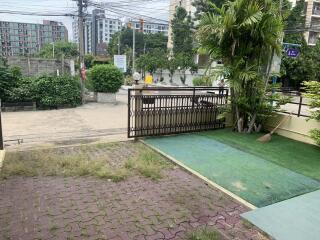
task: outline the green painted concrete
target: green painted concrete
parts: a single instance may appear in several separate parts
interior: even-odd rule
[[[146,139],[145,142],[167,154],[211,180],[239,196],[257,207],[261,207],[319,189],[320,189],[320,182],[295,172],[289,170],[270,161],[264,159],[258,156],[241,150],[215,140],[215,139],[199,134],[182,134],[174,136],[151,138]]]
[[[277,240],[320,240],[320,190],[297,197],[278,203],[242,214],[243,217]]]

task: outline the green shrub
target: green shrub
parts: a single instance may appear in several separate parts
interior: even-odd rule
[[[4,102],[9,100],[9,97],[12,90],[14,88],[17,86],[18,78],[6,65],[0,65],[0,99]]]
[[[35,87],[34,82],[35,84],[35,78],[29,77],[21,77],[17,82],[16,86],[10,90],[12,91],[9,92],[8,101],[9,102],[24,102],[35,101]]]
[[[129,76],[126,76],[124,81],[124,85],[128,86],[132,86],[134,83],[135,82],[132,76],[128,75]]]
[[[87,70],[86,73],[86,80],[84,81],[85,85],[85,88],[88,90],[93,92],[94,90],[95,92],[92,80],[91,70]]]
[[[320,82],[315,81],[311,81],[309,82],[305,82],[303,83],[305,91],[304,97],[308,98],[311,101],[309,102],[311,111],[311,115],[310,119],[314,119],[315,120],[320,121]],[[320,129],[312,129],[310,132],[310,137],[315,140],[316,144],[320,145]]]
[[[93,86],[95,91],[98,92],[105,92],[114,93],[118,91],[123,83],[124,78],[123,75],[120,70],[116,67],[112,65],[97,65],[92,68],[91,73],[91,77]]]
[[[210,78],[207,76],[203,76],[201,77],[197,77],[193,79],[193,85],[196,86],[212,86],[212,82]]]
[[[80,82],[78,78],[68,75],[58,76],[48,75],[44,75],[35,79],[34,85],[35,87],[35,97],[37,101],[38,106],[46,108],[48,107],[50,108],[65,105],[76,106],[81,103],[81,91]]]

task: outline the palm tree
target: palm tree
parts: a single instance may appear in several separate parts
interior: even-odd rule
[[[219,59],[223,61],[224,67],[222,71],[227,79],[231,88],[231,100],[233,112],[236,117],[237,129],[240,132],[251,132],[256,125],[256,121],[264,115],[270,107],[266,102],[265,94],[270,74],[270,63],[274,54],[281,54],[281,42],[283,26],[283,22],[278,9],[278,5],[271,0],[236,0],[225,3],[221,8],[217,8],[213,3],[211,6],[214,11],[207,13],[202,17],[197,33],[197,38],[199,42],[201,51],[205,51],[214,59]]]

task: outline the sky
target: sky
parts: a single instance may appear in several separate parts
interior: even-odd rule
[[[76,13],[77,7],[75,1],[69,0],[0,0],[1,11],[11,10],[12,11],[21,11],[29,13],[64,13]],[[113,11],[118,11],[124,9],[128,12],[118,17],[131,17],[137,13],[147,16],[151,16],[154,18],[165,20],[167,21],[169,16],[169,4],[170,0],[91,0],[94,2],[103,3],[110,2],[115,5]],[[67,28],[69,33],[69,39],[72,40],[72,23],[73,19],[72,17],[54,16],[34,16],[0,13],[0,21],[28,22],[29,23],[41,23],[45,19],[63,22]],[[106,12],[109,14],[115,16],[115,13]],[[88,11],[91,12],[92,8],[88,8]]]

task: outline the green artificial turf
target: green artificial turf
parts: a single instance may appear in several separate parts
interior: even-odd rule
[[[211,137],[211,133],[214,136],[216,132],[201,134],[197,133],[191,134],[182,134],[173,136],[161,137],[157,137],[145,139],[146,143],[168,155],[221,186],[225,188],[258,207],[262,207],[268,205],[300,195],[320,189],[320,181],[311,178],[282,166],[259,156],[221,142]]]
[[[268,143],[261,143],[255,140],[264,134],[242,134],[233,132],[229,129],[224,129],[222,130],[218,130],[198,133],[199,135],[207,137],[241,150],[252,154],[272,162],[296,172],[315,179],[320,180],[320,147],[296,141],[277,135],[276,134],[272,136],[272,140]]]

